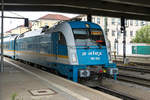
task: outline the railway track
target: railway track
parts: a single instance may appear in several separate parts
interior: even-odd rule
[[[134,65],[145,66],[150,66],[150,63],[146,63],[138,62],[129,62],[130,65]],[[123,61],[118,61],[114,60],[114,62],[119,64],[123,64]]]
[[[132,96],[122,93],[115,91],[116,90],[109,89],[105,87],[101,86],[97,86],[95,87],[91,87],[95,89],[106,93],[120,98],[124,100],[138,100],[138,99]]]
[[[149,73],[150,75],[150,68],[141,68],[134,66],[125,66],[117,65],[117,66],[119,69],[132,71],[145,73]]]
[[[127,82],[136,84],[146,87],[148,87],[149,89],[150,85],[150,79],[146,79],[142,78],[129,75],[119,74],[118,76],[118,80]]]

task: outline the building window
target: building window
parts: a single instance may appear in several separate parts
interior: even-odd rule
[[[40,26],[40,22],[37,22],[38,28]]]
[[[109,30],[111,29],[107,28],[107,32],[109,32]]]
[[[145,21],[145,25],[148,25],[147,21],[146,23]]]
[[[115,32],[116,31],[112,30],[112,36],[115,36]]]
[[[112,18],[112,25],[116,24],[115,23],[115,18]]]
[[[97,21],[97,23],[100,24],[100,18],[98,16]]]
[[[145,22],[143,21],[141,21],[141,26],[144,26],[145,24]]]
[[[121,22],[119,18],[118,21],[118,25],[121,25]]]
[[[83,19],[82,17],[82,21],[86,21],[86,20],[85,16]]]
[[[133,20],[130,20],[130,26],[133,26]]]
[[[138,20],[135,21],[136,26],[138,26]]]
[[[48,24],[49,23],[45,22],[45,26],[48,26]]]
[[[120,36],[121,35],[121,31],[119,30],[118,29],[117,35]]]
[[[92,21],[93,22],[95,22],[95,18],[93,16]]]
[[[130,31],[130,35],[132,38],[133,34],[133,31]]]
[[[127,20],[125,20],[125,26],[128,26],[129,21]]]

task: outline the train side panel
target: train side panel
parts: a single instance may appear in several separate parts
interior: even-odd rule
[[[65,44],[61,44],[62,41],[58,41],[58,36],[59,34],[55,32],[56,33],[42,35],[28,38],[21,38],[16,41],[16,59],[20,59],[34,63],[47,67],[50,67],[55,64],[56,66],[56,63],[60,63],[69,64],[68,53],[67,49],[67,45]],[[60,42],[59,44],[57,43]]]
[[[6,56],[10,57],[14,59],[15,57],[15,40],[16,36],[14,36],[10,37],[4,38],[3,51],[5,52],[3,52],[5,56]]]

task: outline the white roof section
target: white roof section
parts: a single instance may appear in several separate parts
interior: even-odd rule
[[[21,35],[20,34],[18,38],[24,38],[36,36],[41,35],[42,31],[42,28],[32,31],[30,31],[23,33]]]
[[[15,38],[19,35],[15,35],[13,36],[5,37],[4,40],[4,42],[8,42],[14,40],[15,40]],[[1,41],[0,40],[0,42],[1,42]]]
[[[45,34],[49,34],[53,32],[55,32],[55,29],[57,32],[56,28],[59,24],[60,23],[57,24],[50,28],[46,29],[45,33],[44,31],[43,33],[42,31],[44,27],[42,28],[36,29],[38,30],[30,31],[23,33],[21,35],[20,34],[18,38],[21,38],[19,39],[24,38],[30,37],[37,36]]]

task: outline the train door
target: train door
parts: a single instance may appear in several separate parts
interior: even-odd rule
[[[62,60],[60,58],[66,58],[68,56],[68,52],[66,42],[64,35],[60,32],[56,32],[52,34],[53,48],[53,53],[55,56],[55,57],[57,61],[59,57],[59,61]]]
[[[18,35],[15,39],[14,44],[15,42],[14,51],[15,49],[14,56],[15,54],[15,59],[18,59],[19,53],[18,55],[19,45],[19,37]]]
[[[16,59],[16,54],[17,46],[15,45],[17,45],[16,41],[18,36],[16,36],[13,42],[14,43],[13,47],[14,45],[14,59]]]
[[[59,38],[57,48],[58,49],[57,52],[57,57],[62,58],[66,58],[68,56],[68,52],[67,47],[66,40],[64,36],[60,31],[59,33]]]

